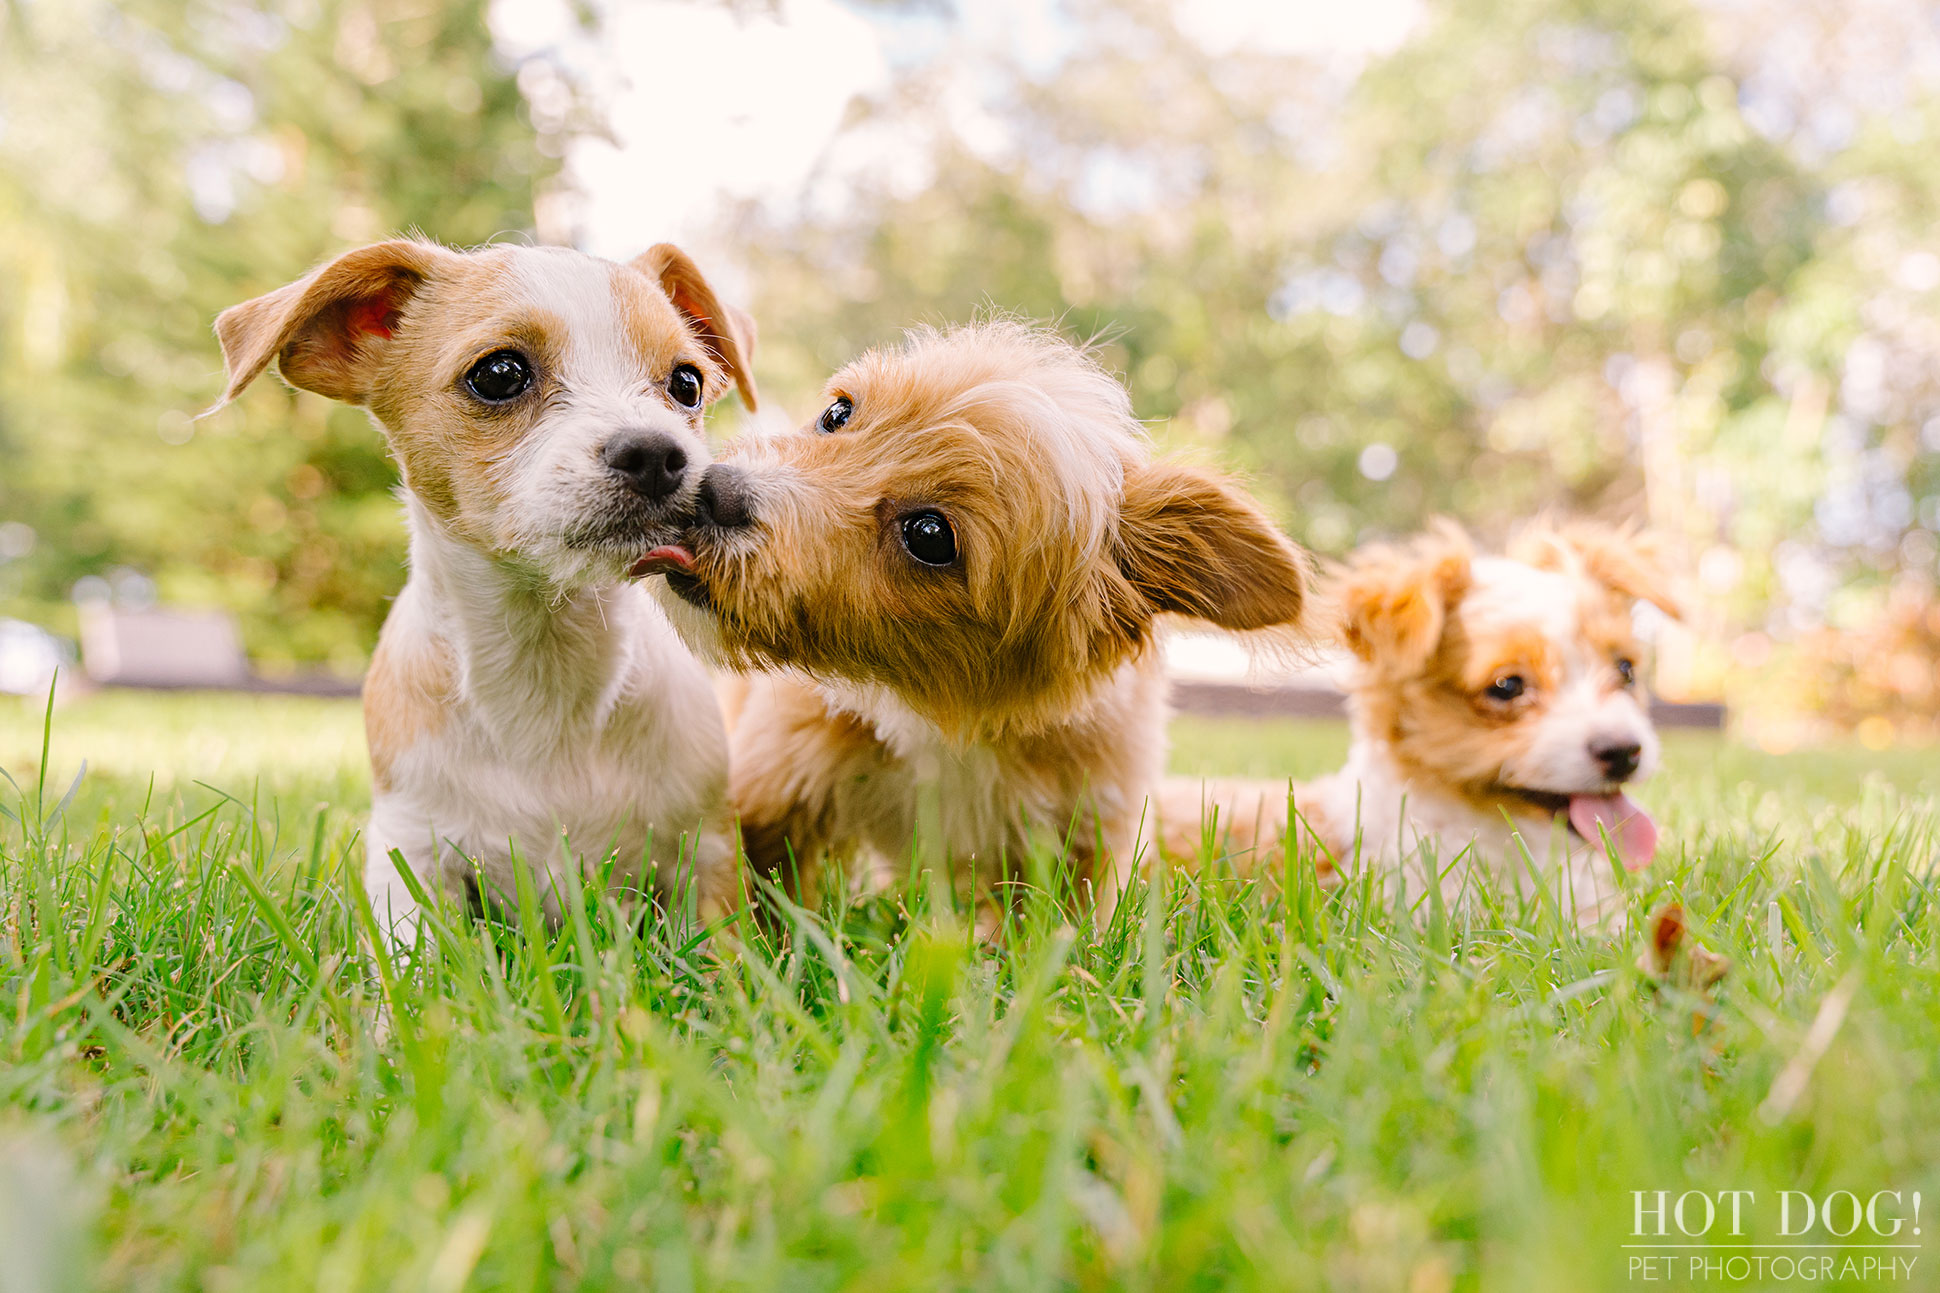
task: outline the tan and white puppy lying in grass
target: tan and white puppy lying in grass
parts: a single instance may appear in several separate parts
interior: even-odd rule
[[[868,353],[834,376],[819,418],[796,432],[741,441],[706,473],[691,534],[652,554],[651,568],[665,572],[672,619],[689,640],[738,668],[780,671],[751,680],[733,726],[733,800],[750,864],[813,898],[824,866],[868,851],[902,863],[928,819],[924,848],[992,881],[1014,877],[1035,847],[1062,853],[1107,913],[1135,861],[1165,760],[1166,685],[1152,640],[1159,617],[1178,614],[1241,630],[1302,627],[1309,563],[1240,490],[1206,471],[1154,457],[1123,387],[1080,348],[1023,324],[997,322],[909,335],[901,346]]]
[[[546,911],[556,919],[567,868],[611,873],[619,886],[694,885],[704,905],[722,907],[739,899],[726,811],[726,739],[709,678],[629,571],[648,549],[681,533],[709,457],[701,413],[732,385],[752,408],[751,323],[718,301],[688,257],[664,243],[625,266],[564,249],[498,246],[464,253],[419,240],[394,240],[354,250],[281,289],[223,312],[216,324],[228,371],[226,403],[275,362],[289,384],[368,409],[401,468],[411,571],[384,627],[363,695],[374,782],[365,880],[377,914],[408,944],[418,927],[417,904],[389,856],[398,850],[424,887],[476,902],[475,873],[501,902],[515,895],[514,852],[529,867]]]
[[[1406,545],[1368,548],[1331,578],[1328,594],[1357,667],[1348,689],[1353,743],[1344,769],[1292,789],[1299,820],[1318,842],[1323,866],[1406,868],[1412,894],[1424,891],[1424,851],[1445,871],[1468,849],[1512,888],[1527,873],[1523,847],[1540,869],[1561,863],[1561,890],[1587,924],[1607,913],[1617,897],[1604,842],[1630,870],[1647,866],[1657,848],[1658,828],[1625,789],[1655,771],[1660,748],[1643,690],[1632,610],[1646,601],[1675,616],[1681,610],[1658,543],[1649,536],[1593,524],[1541,525],[1526,530],[1503,556],[1478,555],[1460,530],[1444,525]],[[1164,806],[1167,851],[1190,856],[1198,849],[1202,803],[1221,814],[1220,847],[1238,856],[1270,861],[1288,824],[1286,782],[1168,782]],[[1461,888],[1463,867],[1457,865],[1441,882],[1451,896]]]

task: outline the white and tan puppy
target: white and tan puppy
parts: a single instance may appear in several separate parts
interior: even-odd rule
[[[1443,869],[1469,847],[1506,882],[1521,883],[1523,846],[1540,866],[1555,862],[1560,893],[1586,924],[1603,918],[1619,900],[1604,843],[1632,871],[1648,864],[1657,848],[1658,828],[1625,789],[1655,771],[1660,745],[1648,711],[1632,609],[1641,600],[1676,615],[1679,607],[1659,544],[1649,536],[1590,524],[1538,523],[1499,556],[1476,554],[1460,531],[1446,525],[1405,546],[1361,552],[1334,583],[1346,642],[1359,664],[1349,695],[1354,740],[1344,769],[1295,790],[1301,816],[1341,862],[1417,865],[1425,844]]]
[[[417,928],[416,905],[390,857],[397,850],[426,887],[475,901],[515,895],[514,857],[529,866],[548,913],[556,918],[568,867],[631,888],[694,886],[704,907],[731,904],[737,893],[726,811],[727,743],[709,678],[628,571],[687,515],[708,457],[702,411],[733,384],[752,408],[751,323],[719,302],[688,257],[664,243],[625,266],[564,249],[498,246],[463,253],[420,240],[394,240],[351,251],[282,289],[225,311],[217,320],[231,400],[274,361],[289,384],[368,409],[400,466],[410,538],[410,575],[385,624],[363,696],[374,783],[365,880],[377,913],[407,943]],[[476,874],[493,893],[470,893]]]
[[[1189,862],[1210,849],[1242,871],[1274,871],[1290,824],[1329,882],[1365,866],[1408,878],[1408,893],[1421,894],[1431,859],[1451,900],[1464,886],[1470,857],[1512,889],[1526,878],[1525,850],[1583,924],[1598,923],[1619,905],[1605,840],[1628,870],[1646,867],[1657,849],[1657,826],[1625,789],[1653,773],[1660,748],[1643,690],[1632,608],[1640,601],[1679,614],[1661,544],[1651,535],[1585,523],[1530,526],[1503,556],[1477,554],[1461,531],[1446,524],[1405,545],[1369,547],[1332,575],[1326,591],[1356,665],[1348,685],[1352,743],[1345,767],[1311,781],[1168,778],[1161,792],[1162,847],[1170,859]]]

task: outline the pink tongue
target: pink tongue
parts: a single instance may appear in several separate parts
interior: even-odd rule
[[[631,566],[628,573],[634,578],[669,572],[683,572],[691,569],[693,562],[692,554],[684,547],[677,545],[662,545],[651,549]]]
[[[1642,869],[1650,863],[1658,844],[1658,829],[1647,813],[1622,793],[1605,795],[1574,795],[1569,798],[1568,815],[1573,829],[1588,842],[1600,847],[1606,834],[1626,868],[1633,871]]]

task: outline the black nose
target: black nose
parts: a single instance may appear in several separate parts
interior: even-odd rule
[[[1592,741],[1589,748],[1592,756],[1603,768],[1608,778],[1615,781],[1621,781],[1628,778],[1636,771],[1640,761],[1641,745],[1635,741],[1619,738]]]
[[[746,526],[752,520],[747,477],[730,465],[718,463],[710,467],[703,476],[698,491],[698,505],[701,516],[717,527],[732,528]]]
[[[631,488],[648,499],[657,500],[665,498],[679,488],[688,463],[687,452],[675,438],[663,432],[631,430],[617,433],[600,450],[601,461]]]

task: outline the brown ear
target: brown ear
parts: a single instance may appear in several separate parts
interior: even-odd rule
[[[402,309],[447,251],[424,243],[398,239],[361,248],[324,265],[294,283],[221,312],[214,324],[228,370],[225,391],[217,407],[233,399],[276,359],[282,376],[291,385],[351,403],[361,403],[368,396],[371,372],[397,327]]]
[[[1160,462],[1130,469],[1127,476],[1119,536],[1118,563],[1126,578],[1156,612],[1188,615],[1235,631],[1300,624],[1306,605],[1310,564],[1304,552],[1285,537],[1244,493],[1216,477],[1181,464]]]
[[[1582,521],[1559,524],[1541,523],[1519,539],[1511,554],[1539,568],[1562,570],[1577,569],[1624,597],[1652,603],[1674,619],[1683,620],[1688,610],[1673,575],[1674,563],[1671,541],[1665,536],[1629,526],[1617,527]]]
[[[1413,673],[1425,665],[1440,641],[1448,615],[1466,590],[1470,579],[1471,553],[1465,536],[1451,526],[1443,526],[1410,547],[1376,547],[1358,554],[1334,583],[1345,643],[1361,661],[1400,673]]]
[[[757,395],[751,366],[756,336],[755,322],[747,313],[719,301],[691,259],[671,243],[656,244],[632,262],[633,267],[653,278],[731,376],[748,411],[757,408]]]

